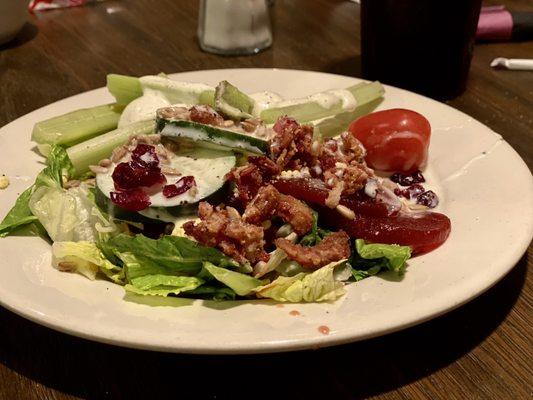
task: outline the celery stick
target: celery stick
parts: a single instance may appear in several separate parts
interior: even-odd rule
[[[243,119],[252,117],[252,113],[255,103],[255,101],[237,88],[226,81],[221,81],[215,90],[215,109],[230,118],[235,119]]]
[[[144,134],[150,134],[154,132],[155,122],[151,120],[149,121],[142,121],[120,128],[78,144],[67,149],[67,153],[76,171],[77,175],[81,175],[89,170],[89,165],[96,165],[101,160],[110,156],[114,148],[126,143],[130,136]]]
[[[109,91],[115,98],[117,103],[122,105],[126,105],[136,98],[140,97],[143,93],[139,80],[139,78],[116,74],[107,74],[107,87]]]
[[[345,111],[354,111],[352,110],[346,110],[343,106],[343,101],[341,97],[333,93],[325,92],[310,96],[305,99],[296,100],[291,104],[284,106],[275,107],[264,110],[260,113],[261,119],[267,123],[273,123],[281,116],[287,115],[296,119],[300,122],[307,122],[323,118],[330,117]],[[374,82],[370,83],[361,83],[345,89],[350,92],[354,97],[358,107],[382,96],[384,92],[383,88],[379,82]],[[324,97],[329,103],[327,107],[316,99],[320,96]]]
[[[191,104],[204,104],[214,106],[215,89],[207,85],[196,83],[181,82],[167,78],[164,74],[144,76],[139,78],[115,74],[107,75],[107,87],[109,91],[115,98],[118,104],[126,105],[135,99],[143,95],[144,90],[147,89],[158,92],[174,104],[178,103]]]
[[[66,146],[70,146],[116,128],[121,114],[122,108],[113,104],[108,104],[74,111],[69,113],[42,121],[35,124],[31,136],[32,140],[39,144],[56,144]]]
[[[327,138],[339,135],[340,134],[347,129],[351,122],[362,116],[372,112],[383,100],[382,96],[374,100],[358,106],[355,110],[348,112],[338,114],[322,121],[315,125],[315,130],[319,133],[322,138]]]

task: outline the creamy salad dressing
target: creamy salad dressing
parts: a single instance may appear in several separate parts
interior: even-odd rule
[[[156,110],[160,108],[169,106],[170,102],[160,93],[158,91],[150,90],[146,90],[142,96],[129,103],[124,110],[119,120],[118,127],[120,128],[139,121],[154,119]]]
[[[276,93],[267,91],[262,91],[264,92],[259,92],[248,95],[255,101],[254,107],[252,112],[254,116],[259,116],[262,111],[275,105],[283,100],[282,96]]]
[[[144,94],[151,90],[159,92],[161,94],[171,103],[177,102],[177,98],[181,99],[180,101],[190,104],[198,104],[198,98],[203,92],[210,91],[214,91],[214,88],[208,85],[201,83],[194,83],[178,81],[158,76],[145,76],[138,79],[139,80]],[[176,97],[176,93],[179,93],[179,97]]]
[[[357,102],[355,98],[348,90],[342,89],[331,90],[311,95],[304,98],[296,99],[283,100],[275,103],[271,106],[278,107],[285,107],[310,102],[315,102],[324,108],[329,109],[339,106],[346,111],[351,111],[357,106]]]

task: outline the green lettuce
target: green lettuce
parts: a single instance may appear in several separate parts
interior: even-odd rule
[[[365,243],[364,239],[356,239],[355,244],[356,251],[352,255],[350,262],[353,269],[352,274],[355,280],[357,281],[376,274],[383,270],[389,270],[401,275],[405,272],[406,262],[411,256],[411,248],[408,246],[403,246],[392,244]]]
[[[300,245],[309,247],[314,246],[321,242],[321,240],[331,233],[330,231],[323,229],[318,226],[318,213],[315,211],[313,211],[313,222],[311,231],[301,239],[299,243]]]
[[[253,277],[252,276],[229,270],[225,268],[218,267],[209,262],[205,262],[203,265],[206,270],[217,280],[227,286],[240,296],[245,296],[251,293],[256,288],[262,285],[262,281]]]
[[[195,276],[201,271],[204,260],[220,266],[228,266],[234,268],[238,266],[236,262],[226,256],[217,249],[203,246],[185,237],[165,236],[159,239],[151,239],[141,235],[131,236],[120,234],[104,242],[99,242],[99,246],[108,259],[114,262],[123,264],[127,280],[131,281],[136,278],[148,275]]]
[[[93,242],[80,241],[78,242],[54,242],[52,246],[53,264],[60,269],[68,269],[74,272],[80,273],[90,279],[94,280],[99,271],[116,283],[123,283],[123,269],[110,262]]]
[[[334,272],[335,268],[346,262],[346,260],[342,260],[337,262],[331,263],[311,273],[300,273],[291,277],[280,276],[272,282],[266,285],[259,287],[254,290],[258,297],[270,298],[282,302],[316,302],[333,301],[345,294],[344,283],[335,279]]]
[[[57,187],[40,186],[36,189],[29,200],[29,207],[33,215],[37,217],[46,230],[50,238],[54,241],[90,241],[105,240],[109,234],[115,233],[118,229],[114,223],[97,208],[87,185],[83,184],[78,187],[67,190]]]
[[[171,294],[177,295],[183,292],[190,291],[197,288],[205,282],[197,277],[181,276],[157,275],[148,275],[132,279],[129,284],[125,285],[125,289],[130,292],[143,295],[148,295],[167,296]]]
[[[233,290],[228,287],[222,286],[217,286],[208,284],[204,284],[197,288],[186,292],[184,295],[188,297],[200,298],[209,299],[217,301],[230,300],[235,300],[237,295]]]
[[[20,232],[20,228],[32,224],[36,225],[33,229],[25,230],[26,233],[31,232],[35,233],[42,232],[42,228],[38,226],[39,222],[37,216],[33,215],[29,205],[30,199],[35,191],[41,187],[58,188],[62,188],[63,183],[67,181],[74,173],[74,169],[65,150],[60,146],[52,146],[48,160],[48,165],[38,175],[34,184],[23,192],[18,198],[15,204],[4,218],[0,225],[0,237],[4,237],[11,234],[16,234]]]

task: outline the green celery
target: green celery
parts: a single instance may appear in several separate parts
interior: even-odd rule
[[[86,141],[78,144],[67,149],[68,155],[76,171],[77,175],[83,174],[89,170],[89,165],[96,165],[101,160],[110,156],[114,148],[126,143],[130,136],[144,134],[150,134],[154,132],[155,124],[153,120],[137,122],[114,130]]]
[[[286,115],[294,118],[301,122],[308,122],[323,118],[331,117],[346,111],[343,107],[342,100],[340,99],[329,107],[325,107],[315,101],[303,101],[299,103],[280,107],[274,107],[263,110],[260,114],[261,119],[266,123],[274,123],[280,117]],[[350,87],[346,89],[353,95],[357,103],[357,107],[377,99],[383,96],[384,90],[382,86],[379,82],[374,82],[370,83],[361,83]]]
[[[107,87],[109,91],[115,98],[117,103],[122,105],[126,105],[143,94],[139,79],[139,78],[128,76],[116,74],[107,74]]]
[[[39,144],[70,146],[109,131],[116,128],[123,108],[114,104],[107,104],[78,110],[42,121],[35,124],[32,133],[31,139],[35,142]]]

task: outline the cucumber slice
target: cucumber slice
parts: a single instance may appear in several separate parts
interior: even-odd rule
[[[255,103],[253,99],[228,82],[223,80],[216,88],[215,93],[215,109],[228,117],[232,119],[242,119],[251,118]]]
[[[183,138],[197,142],[202,142],[216,145],[228,149],[243,151],[259,154],[266,154],[269,148],[269,141],[242,133],[220,128],[191,121],[167,119],[158,116],[156,120],[156,132],[166,137],[176,139]]]
[[[195,148],[184,150],[174,156],[170,161],[170,167],[174,168],[182,174],[181,176],[170,175],[166,175],[168,185],[174,183],[184,176],[194,176],[197,187],[197,191],[188,191],[180,195],[170,198],[166,198],[161,191],[151,195],[150,194],[151,208],[155,208],[160,207],[169,209],[175,207],[181,207],[196,203],[218,191],[224,184],[224,177],[235,165],[235,156],[231,153],[211,150],[199,147]],[[106,173],[97,174],[96,179],[96,184],[99,189],[106,197],[110,198],[110,193],[115,190],[112,175],[115,165],[112,165]],[[172,210],[173,215],[181,210]]]

